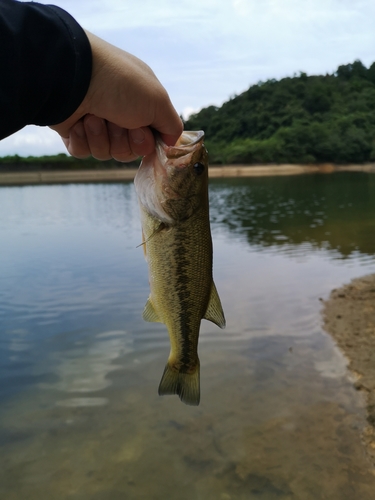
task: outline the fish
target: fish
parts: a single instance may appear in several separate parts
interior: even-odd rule
[[[204,144],[204,131],[184,131],[174,146],[167,146],[157,134],[154,153],[144,156],[134,180],[135,187],[140,207],[143,247],[149,273],[150,293],[143,312],[143,320],[151,322],[160,322],[166,325],[170,341],[170,353],[158,389],[159,396],[177,394],[184,404],[198,406],[200,401],[200,361],[198,355],[198,342],[201,319],[207,319],[223,329],[226,323],[222,305],[213,278],[213,251],[209,215],[208,178],[208,154]]]

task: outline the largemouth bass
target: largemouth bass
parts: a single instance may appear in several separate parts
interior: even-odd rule
[[[225,320],[220,300],[212,276],[212,244],[209,219],[208,180],[208,155],[203,143],[204,135],[203,131],[196,132],[183,132],[175,146],[168,146],[157,136],[155,152],[144,157],[135,178],[135,186],[140,205],[144,252],[149,269],[150,294],[143,313],[144,321],[161,322],[167,326],[171,347],[170,354],[159,387],[159,395],[177,394],[184,403],[191,405],[198,405],[200,400],[200,364],[197,351],[200,323],[202,318],[212,321],[221,328],[225,328]]]

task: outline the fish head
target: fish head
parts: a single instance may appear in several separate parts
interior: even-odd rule
[[[139,200],[148,213],[168,225],[172,225],[178,222],[189,218],[201,207],[208,207],[208,154],[203,142],[204,138],[204,131],[184,131],[174,146],[167,146],[160,137],[156,137],[156,147],[153,153],[144,157],[135,179],[135,186]]]

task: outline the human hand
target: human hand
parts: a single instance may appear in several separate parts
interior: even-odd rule
[[[100,160],[114,159],[124,162],[131,161],[138,157],[151,153],[155,147],[155,140],[151,129],[157,130],[166,144],[173,146],[183,131],[183,125],[164,88],[149,67],[136,57],[110,44],[86,31],[91,45],[93,61],[92,77],[88,91],[80,106],[66,121],[50,127],[60,134],[67,149],[72,156],[83,158],[91,155]]]

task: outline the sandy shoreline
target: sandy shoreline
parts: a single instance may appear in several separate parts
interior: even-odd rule
[[[18,172],[0,172],[0,185],[55,184],[66,183],[120,182],[133,180],[138,169],[127,169],[80,170],[40,171]],[[325,164],[313,166],[307,165],[298,165],[287,164],[283,165],[278,165],[256,166],[240,165],[210,166],[209,173],[210,178],[239,177],[279,176],[292,175],[296,175],[312,173],[322,173],[326,174],[341,171],[351,171],[375,173],[375,164],[357,165],[335,166],[331,164]]]
[[[334,339],[349,361],[348,366],[355,378],[355,388],[364,393],[367,403],[368,425],[363,433],[363,440],[371,459],[375,464],[375,274],[351,280],[352,282],[332,291],[328,300],[324,302],[323,316],[325,329]]]

